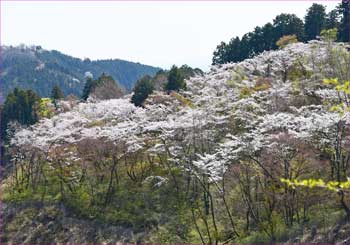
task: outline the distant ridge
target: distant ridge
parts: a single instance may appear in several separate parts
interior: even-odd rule
[[[85,73],[90,72],[96,78],[103,73],[111,75],[123,90],[130,91],[138,79],[144,75],[154,75],[160,68],[150,66],[118,59],[95,60],[85,59],[84,60],[67,55],[55,50],[50,51],[44,49],[40,46],[31,46],[22,45],[18,46],[1,46],[2,65],[1,74],[1,90],[4,100],[7,94],[16,87],[33,90],[41,96],[49,96],[50,92],[54,85],[59,85],[65,95],[72,94],[79,96],[81,93],[85,83]]]

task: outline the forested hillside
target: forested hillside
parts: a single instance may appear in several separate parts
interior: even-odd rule
[[[92,60],[87,59],[83,60],[66,55],[54,50],[50,51],[43,49],[39,46],[28,47],[23,45],[17,47],[3,46],[1,54],[2,58],[1,89],[4,99],[14,88],[31,89],[39,95],[43,97],[48,97],[53,87],[56,85],[60,86],[65,95],[74,94],[80,96],[86,80],[85,75],[91,73],[95,78],[99,77],[102,73],[106,73],[112,76],[124,90],[130,91],[139,78],[147,74],[152,76],[161,69],[149,66],[117,59],[109,60]]]
[[[312,4],[302,19],[293,14],[282,13],[266,24],[244,35],[219,44],[213,54],[213,64],[207,73],[187,65],[173,66],[168,70],[120,60],[82,60],[54,51],[47,51],[38,46],[2,47],[1,91],[4,96],[4,103],[0,105],[1,115],[1,244],[112,244],[123,243],[146,244],[350,244],[350,1],[343,0],[336,8],[328,11],[322,4]]]
[[[17,128],[6,150],[12,154],[11,165],[7,165],[2,185],[5,217],[3,242],[22,243],[111,243],[119,242],[190,243],[216,244],[221,243],[345,243],[350,241],[349,164],[350,125],[349,106],[350,55],[345,43],[334,43],[334,30],[323,32],[322,41],[289,44],[279,50],[266,52],[244,62],[213,66],[210,72],[185,80],[185,85],[176,90],[155,91],[149,95],[141,108],[131,103],[131,95],[116,99],[76,104],[66,111],[26,128]]]
[[[275,17],[272,22],[267,23],[262,26],[256,26],[253,31],[247,33],[240,37],[234,37],[228,42],[221,42],[214,51],[212,60],[213,64],[222,64],[230,62],[237,62],[254,56],[264,51],[278,49],[277,41],[287,35],[295,35],[295,39],[302,42],[306,42],[315,39],[320,36],[322,30],[337,28],[338,30],[337,41],[345,42],[349,42],[350,38],[350,6],[349,1],[343,0],[336,8],[331,10],[327,14],[325,5],[314,3],[307,11],[303,20],[294,14],[283,13]]]

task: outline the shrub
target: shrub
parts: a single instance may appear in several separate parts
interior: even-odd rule
[[[276,43],[276,45],[281,49],[285,47],[290,44],[295,43],[299,42],[298,41],[297,36],[295,35],[288,35],[281,37]]]
[[[271,79],[267,78],[259,78],[256,83],[254,87],[254,91],[263,91],[269,89],[271,86]]]
[[[240,99],[241,99],[249,97],[253,92],[251,88],[247,87],[243,87],[240,92],[240,97],[239,95]]]
[[[334,29],[330,29],[322,30],[320,35],[321,39],[321,40],[329,42],[332,42],[336,40],[338,31],[337,28],[332,28]]]

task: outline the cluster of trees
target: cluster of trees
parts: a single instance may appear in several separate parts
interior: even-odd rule
[[[168,75],[168,81],[165,86],[165,90],[168,91],[177,91],[180,89],[186,89],[186,84],[184,80],[185,78],[184,74],[181,72],[181,68],[179,69],[175,66],[173,66]]]
[[[12,121],[16,121],[23,125],[29,125],[33,124],[38,121],[38,116],[35,109],[37,104],[40,100],[40,98],[34,91],[30,90],[23,90],[16,87],[13,92],[9,93],[4,104],[3,105],[1,111],[2,135],[4,136],[7,128],[7,124]]]
[[[2,137],[6,138],[6,131],[10,122],[15,122],[21,125],[31,125],[36,123],[40,118],[40,102],[43,99],[32,90],[24,90],[16,87],[13,91],[8,94],[6,99],[4,103],[1,107],[1,133]],[[55,85],[52,89],[50,98],[56,107],[57,105],[57,101],[64,98],[64,95],[59,86]]]
[[[82,98],[83,100],[87,100],[91,95],[96,98],[99,99],[107,99],[118,98],[122,96],[123,94],[122,90],[118,87],[117,83],[113,78],[113,77],[104,73],[100,76],[100,77],[95,80],[90,76],[87,77],[87,80],[84,86],[82,94]]]
[[[186,65],[184,65],[178,68],[177,66],[173,65],[169,71],[164,71],[162,70],[158,71],[156,75],[152,78],[149,76],[145,76],[139,80],[137,82],[133,90],[134,93],[130,101],[137,106],[142,106],[143,103],[147,98],[154,90],[164,90],[168,92],[174,91],[178,91],[181,89],[186,89],[186,84],[185,79],[186,79],[197,74],[204,74],[198,67],[194,69]]]
[[[15,121],[22,125],[31,125],[37,122],[40,117],[39,113],[41,97],[32,90],[23,90],[19,88],[16,88],[8,94],[5,102],[1,109],[1,126],[2,124],[1,135],[5,137],[8,123],[12,121]],[[155,88],[155,84],[158,77],[165,76],[167,81],[162,84],[162,86],[167,92],[176,91],[186,88],[185,78],[195,75],[204,73],[199,68],[193,69],[185,64],[179,68],[174,65],[169,72],[161,70],[153,78],[147,75],[138,80],[134,88],[134,94],[131,102],[138,106],[142,106],[142,104],[148,96]],[[100,77],[94,80],[92,76],[88,76],[81,97],[84,101],[93,94],[96,97],[100,99],[106,99],[117,98],[123,95],[122,91],[118,86],[116,81],[109,75],[103,73]],[[50,97],[57,110],[57,101],[64,98],[64,95],[60,87],[56,84],[51,91]]]
[[[171,100],[168,106],[155,105],[139,111],[125,98],[118,101],[106,101],[86,105],[87,110],[79,111],[51,120],[46,120],[36,127],[22,131],[14,140],[11,150],[13,158],[13,166],[5,192],[6,201],[30,200],[54,202],[58,200],[71,208],[77,215],[101,220],[105,223],[122,225],[146,233],[141,242],[218,244],[239,243],[248,244],[286,242],[301,243],[304,237],[335,236],[331,228],[350,221],[350,209],[348,192],[349,182],[345,183],[350,171],[349,104],[350,56],[346,50],[329,42],[295,48],[293,55],[285,51],[267,54],[254,60],[257,67],[245,67],[245,63],[234,66],[227,73],[227,67],[219,67],[204,78],[198,77],[187,82],[187,92],[178,94],[191,100],[196,106],[178,106],[175,96],[158,95]],[[271,64],[272,75],[268,78],[262,74],[268,73],[266,64]],[[243,75],[248,77],[245,83],[241,83]],[[324,185],[331,186],[331,190],[319,187]],[[241,100],[239,94],[248,91]],[[53,126],[59,120],[60,127]]]
[[[8,123],[12,121],[15,121],[22,125],[31,125],[37,122],[40,116],[38,112],[40,109],[40,102],[41,98],[32,90],[23,90],[19,88],[15,88],[12,92],[9,93],[4,104],[1,108],[2,127],[1,134],[5,136]],[[138,80],[134,88],[134,94],[131,102],[138,106],[141,106],[145,99],[152,93],[155,88],[154,84],[159,76],[166,76],[167,80],[162,86],[167,92],[176,91],[186,88],[185,78],[195,75],[204,73],[199,68],[193,69],[185,64],[179,68],[174,65],[170,71],[159,71],[154,78],[147,75]],[[87,100],[87,98],[93,94],[96,97],[100,99],[106,99],[117,98],[123,95],[122,91],[118,86],[116,81],[109,75],[103,73],[100,77],[94,80],[91,76],[88,76],[81,96],[83,100]],[[60,87],[56,84],[51,91],[50,97],[57,110],[57,101],[64,98],[64,95]]]
[[[326,14],[325,6],[318,4],[314,4],[309,8],[305,17],[304,21],[293,14],[279,14],[273,21],[273,23],[268,23],[261,27],[257,26],[253,31],[246,34],[241,38],[237,37],[231,39],[229,43],[221,42],[217,47],[213,54],[212,64],[221,64],[231,62],[237,62],[249,58],[266,50],[273,50],[278,48],[276,42],[282,37],[288,35],[296,35],[297,39],[304,42],[314,39],[319,35],[323,29],[330,29],[337,28],[339,32],[338,35],[338,41],[348,42],[350,37],[350,32],[349,28],[350,24],[349,14],[350,4],[347,0],[343,0],[341,4],[335,9]]]

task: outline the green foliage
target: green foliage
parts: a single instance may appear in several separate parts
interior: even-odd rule
[[[240,90],[240,94],[239,98],[241,99],[250,97],[253,92],[254,92],[253,89],[252,89],[248,87],[244,87]]]
[[[121,89],[117,86],[117,82],[109,75],[104,74],[106,73],[102,73],[102,74],[98,79],[94,80],[90,77],[88,77],[83,90],[82,97],[83,100],[87,100],[90,95],[94,93],[94,95],[100,99],[109,99],[118,97],[122,95],[122,93]]]
[[[334,9],[328,13],[326,17],[325,24],[325,29],[331,29],[336,28],[338,29],[340,24],[339,19],[340,18],[339,11],[336,9]]]
[[[241,39],[238,37],[232,38],[229,43],[221,42],[217,47],[213,54],[212,64],[221,64],[231,62],[237,62],[249,58],[266,50],[272,50],[277,48],[276,43],[281,37],[288,35],[296,35],[298,40],[304,40],[304,28],[303,21],[295,15],[289,14],[280,14],[274,19],[273,24],[268,23],[261,27],[256,27],[253,32],[250,32],[244,35]]]
[[[345,42],[349,42],[350,40],[350,2],[346,0],[342,0],[342,3],[338,6],[339,11],[342,15],[341,21],[339,27],[339,35],[338,37],[340,41]]]
[[[176,98],[181,104],[183,106],[187,106],[191,108],[194,108],[195,107],[192,101],[188,98],[187,98],[176,92],[172,92],[171,95],[172,96]]]
[[[307,13],[305,17],[305,30],[306,40],[310,40],[314,39],[320,34],[322,29],[324,29],[325,24],[326,20],[326,15],[325,6],[318,4],[314,3],[307,11]]]
[[[53,106],[53,101],[49,98],[41,98],[39,104],[37,111],[40,118],[50,118],[54,115],[55,111],[55,108]]]
[[[245,87],[241,88],[239,98],[241,99],[250,97],[253,94],[257,92],[262,91],[268,90],[271,86],[270,80],[263,78],[259,78],[256,83],[254,87]]]
[[[339,7],[326,14],[324,5],[314,4],[309,8],[305,17],[305,23],[294,14],[280,14],[274,19],[272,24],[268,23],[261,27],[257,27],[251,32],[245,34],[242,38],[236,37],[232,38],[228,43],[222,42],[218,45],[213,53],[212,64],[220,64],[232,62],[238,62],[267,50],[273,50],[278,48],[276,42],[284,36],[291,36],[295,35],[297,40],[302,41],[307,41],[315,38],[320,34],[323,29],[328,29],[339,28],[339,35],[337,39],[341,41],[345,41],[349,40],[350,31],[349,30],[349,4],[344,1]],[[339,12],[343,17],[339,23]]]
[[[250,232],[252,233],[248,235],[243,237],[243,238],[238,239],[237,244],[267,244],[269,243],[269,239],[267,235],[260,231],[256,231],[254,232]]]
[[[35,123],[38,119],[36,108],[40,99],[32,90],[23,90],[15,88],[13,92],[9,93],[3,106],[1,113],[2,135],[5,135],[7,124],[12,121],[16,121],[21,124],[26,125],[30,125]]]
[[[331,181],[325,182],[324,180],[320,179],[310,179],[298,180],[296,179],[292,180],[281,178],[281,182],[284,183],[293,188],[299,187],[299,186],[303,187],[314,188],[316,187],[325,188],[329,190],[337,192],[342,189],[349,189],[350,187],[350,181],[341,182],[335,181]]]
[[[201,69],[197,68],[193,68],[185,64],[180,67],[179,66],[179,70],[182,75],[184,79],[187,79],[193,76],[198,75],[203,75],[204,73]]]
[[[94,86],[95,87],[97,84],[97,82],[92,79],[93,78],[88,77],[84,86],[81,98],[86,101],[89,96]]]
[[[347,159],[345,152],[338,153],[333,143],[319,149],[316,132],[311,143],[293,137],[283,128],[272,132],[278,141],[271,147],[256,151],[252,149],[240,152],[227,169],[222,180],[213,181],[205,174],[194,172],[194,161],[200,156],[206,153],[214,153],[211,140],[202,139],[201,127],[193,127],[193,138],[186,130],[178,134],[173,144],[149,133],[141,143],[144,147],[135,151],[128,151],[129,147],[123,140],[108,141],[107,139],[85,139],[73,144],[56,145],[47,152],[34,149],[32,154],[30,146],[23,148],[13,148],[14,161],[10,171],[3,182],[4,192],[3,200],[13,203],[31,200],[47,202],[62,203],[79,218],[95,220],[107,226],[111,224],[129,228],[135,232],[146,234],[142,242],[217,244],[238,243],[259,243],[294,242],[299,243],[302,237],[306,236],[311,226],[316,224],[318,229],[321,223],[327,221],[329,226],[336,224],[336,218],[324,217],[334,215],[341,218],[339,212],[339,192],[350,189],[350,181],[324,181],[322,176],[332,176],[337,163],[332,158]],[[255,126],[235,115],[240,111],[263,118],[260,107],[257,103],[261,102],[258,96],[252,96],[256,102],[234,106],[235,113],[230,113],[228,128],[219,129],[222,136],[213,134],[215,144],[225,143],[224,136],[229,132],[234,137],[245,134],[249,127]],[[240,98],[246,98],[257,92],[270,89],[274,77],[256,76],[255,86],[242,86],[241,81],[246,79],[243,71],[237,69],[233,73],[229,85],[240,89]],[[167,79],[174,84],[168,97],[174,98],[185,106],[195,106],[187,95],[173,92],[175,83],[181,90],[184,86],[177,85],[187,76],[191,76],[191,68],[184,66],[180,68],[173,67],[170,72],[164,71],[160,72],[156,75]],[[288,80],[292,81],[293,90],[299,92],[305,85],[303,79],[311,77],[311,72],[305,69],[301,61],[288,67]],[[325,79],[323,85],[317,79],[317,86],[326,86],[335,89],[341,94],[350,95],[350,83],[347,78]],[[153,79],[145,77],[136,84],[134,96],[139,90],[142,96],[138,97],[140,106],[153,89]],[[44,98],[39,103],[39,114],[47,116],[50,99]],[[91,79],[90,85],[86,84],[86,98],[103,81]],[[346,103],[330,104],[331,110],[340,112],[346,109]],[[85,126],[92,127],[104,125],[107,121],[98,119]],[[275,104],[267,109],[274,111],[282,99],[276,97]],[[174,148],[184,158],[175,158],[171,153]],[[154,153],[155,145],[167,148]],[[345,168],[342,175],[340,179],[345,180],[348,172]],[[183,144],[183,137],[190,138],[189,145]],[[323,166],[331,161],[332,171]],[[345,151],[349,145],[343,144],[338,148]],[[325,206],[334,207],[331,213]],[[288,102],[296,97],[288,97]],[[210,128],[217,129],[209,125],[204,125]]]
[[[293,14],[280,14],[274,19],[274,23],[275,31],[278,37],[276,38],[278,39],[281,37],[288,35],[296,35],[297,39],[303,41],[305,36],[304,31],[304,24],[302,20],[295,15]]]
[[[64,97],[63,93],[61,89],[58,85],[55,85],[52,90],[51,92],[51,96],[50,99],[51,97],[54,101],[56,100],[63,99]]]
[[[145,76],[139,80],[137,82],[134,88],[134,93],[131,99],[131,102],[137,106],[141,106],[143,103],[152,92],[153,92],[154,88],[154,86],[151,77],[146,75],[147,76]]]
[[[300,81],[298,80],[292,80],[292,85],[293,93],[296,95],[300,93]]]
[[[335,78],[331,79],[324,79],[323,82],[324,84],[332,87],[336,89],[339,93],[340,95],[341,93],[344,94],[346,98],[349,94],[350,96],[350,81],[346,81],[342,82],[337,79],[339,78]],[[343,102],[330,106],[330,111],[337,112],[342,116],[347,112],[349,112],[350,111],[350,107],[348,106]]]
[[[328,42],[332,42],[336,40],[338,31],[337,28],[331,28],[333,29],[328,29],[322,30],[320,34],[321,34],[321,38],[326,41]]]
[[[231,76],[232,76],[231,80],[234,82],[238,83],[238,84],[244,80],[246,78],[243,69],[238,66],[233,72],[232,70]]]
[[[334,79],[324,79],[323,82],[325,85],[331,85],[338,86],[339,84],[339,82],[337,78],[332,78]]]
[[[162,70],[161,70],[156,73],[156,74],[152,79],[153,87],[154,85],[154,90],[160,91],[162,90],[166,90],[166,87],[169,81],[169,79],[170,71]],[[187,79],[196,75],[202,76],[204,73],[201,69],[197,68],[192,68],[189,66],[185,64],[178,68],[178,71],[180,75],[181,75],[183,79]]]
[[[299,42],[298,41],[297,37],[295,36],[297,35],[287,35],[282,37],[276,42],[276,45],[281,49],[285,47],[290,44],[295,43]]]
[[[256,82],[256,83],[253,89],[255,92],[267,90],[267,89],[271,88],[271,81],[267,78],[260,77]]]
[[[313,71],[311,70],[307,70],[303,65],[302,61],[300,61],[298,62],[300,63],[296,62],[288,69],[287,75],[287,79],[291,81],[295,81],[305,79],[310,79],[311,75],[312,77]]]
[[[169,72],[168,79],[168,81],[165,87],[166,90],[169,91],[178,91],[181,89],[186,89],[186,84],[184,80],[184,75],[183,75],[178,67],[174,65]]]

